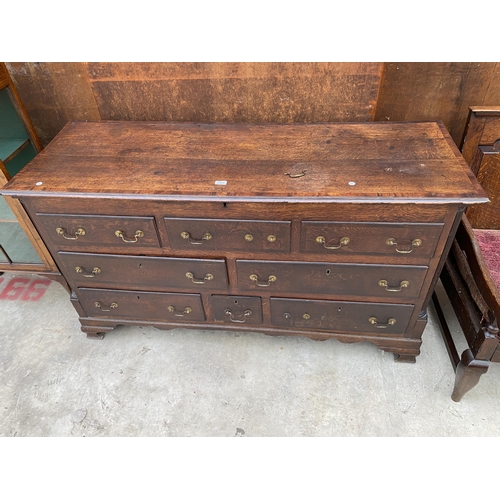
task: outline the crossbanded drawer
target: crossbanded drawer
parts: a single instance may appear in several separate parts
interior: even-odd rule
[[[290,327],[304,329],[325,330],[339,332],[385,334],[403,334],[406,330],[414,308],[414,305],[396,304],[388,304],[353,302],[315,300],[271,298],[271,321],[274,326],[283,327]]]
[[[221,259],[191,259],[164,257],[154,257],[66,252],[58,252],[61,270],[68,281],[76,287],[113,287],[130,289],[149,288],[154,288],[161,291],[166,289],[227,290],[227,275],[225,261]]]
[[[85,246],[100,247],[122,247],[127,249],[144,248],[159,248],[160,244],[155,223],[154,217],[81,215],[45,214],[37,214],[40,232],[53,243],[60,247],[81,247]]]
[[[271,293],[277,291],[294,293],[335,294],[358,296],[387,297],[386,296],[412,298],[418,297],[428,268],[424,266],[415,266],[327,263],[282,261],[236,260],[237,266],[238,287],[243,290],[267,290]]]
[[[433,256],[444,224],[378,223],[303,221],[301,225],[300,248],[301,253],[325,254],[368,255],[406,256],[430,258]]]
[[[286,221],[229,220],[218,219],[168,218],[164,218],[171,249],[192,250],[198,249],[209,250],[224,250],[248,252],[262,251],[267,252],[290,252],[290,232],[291,223]]]
[[[100,317],[172,321],[205,321],[205,316],[200,295],[196,294],[166,293],[98,289],[80,288],[78,292],[78,298],[87,315],[91,317]]]
[[[260,297],[237,296],[233,295],[229,296],[225,295],[212,295],[210,299],[211,307],[215,322],[220,322],[242,324],[258,324],[262,323],[262,301]]]

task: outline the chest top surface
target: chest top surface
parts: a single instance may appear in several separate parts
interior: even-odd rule
[[[441,122],[395,123],[386,122],[309,124],[215,124],[105,121],[101,122],[70,122],[40,154],[5,186],[1,193],[7,195],[147,198],[173,200],[265,201],[415,203],[484,203],[487,198]]]

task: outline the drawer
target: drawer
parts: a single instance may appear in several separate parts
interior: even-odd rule
[[[70,283],[77,287],[108,287],[112,285],[122,288],[134,289],[138,288],[177,289],[196,289],[227,290],[227,277],[225,261],[209,259],[185,259],[181,258],[110,255],[87,253],[59,252],[61,271]]]
[[[327,254],[376,255],[408,255],[419,257],[431,258],[434,254],[444,224],[386,223],[366,223],[303,221],[301,227],[300,247],[301,253]]]
[[[169,218],[164,218],[171,248],[185,250],[192,249],[225,250],[247,252],[263,251],[268,252],[290,252],[290,245],[291,223],[286,221],[226,220],[213,219]]]
[[[159,248],[160,244],[156,228],[154,217],[138,217],[83,215],[37,214],[40,223],[39,228],[41,233],[56,245],[67,247],[91,246],[97,247],[150,248]]]
[[[232,296],[218,295],[211,295],[211,307],[215,321],[222,321],[227,323],[250,324],[258,324],[262,323],[262,312],[261,297]]]
[[[342,332],[384,334],[403,334],[406,330],[413,311],[414,305],[366,303],[355,302],[287,299],[276,298],[271,298],[271,321],[274,326]]]
[[[339,294],[343,295],[384,297],[389,296],[411,298],[418,297],[428,268],[424,266],[411,266],[329,263],[270,261],[256,261],[237,260],[237,275],[239,288],[246,290],[268,290],[272,293],[276,291],[296,293]]]
[[[166,293],[93,289],[83,288],[78,290],[78,297],[81,304],[88,316],[99,317],[137,319],[175,321],[205,321],[205,314],[203,309],[200,295],[194,294]]]

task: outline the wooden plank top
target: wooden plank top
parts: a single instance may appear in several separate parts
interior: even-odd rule
[[[222,124],[102,121],[100,122],[69,122],[53,141],[0,191],[5,195],[149,198],[171,200],[324,202],[431,203],[471,203],[486,202],[487,198],[441,122],[392,123],[388,122],[297,124]],[[305,176],[293,178],[285,174],[298,175],[305,171]]]

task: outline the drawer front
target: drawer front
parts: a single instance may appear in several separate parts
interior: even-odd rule
[[[102,247],[122,247],[128,249],[149,247],[147,248],[159,248],[160,244],[155,224],[154,217],[136,217],[84,215],[37,214],[41,226],[40,231],[56,245],[66,247],[70,246],[79,247],[85,246]]]
[[[235,296],[211,295],[211,306],[215,321],[222,321],[226,323],[247,324],[258,324],[262,323],[262,312],[261,297],[255,297]]]
[[[301,253],[363,255],[395,255],[431,258],[434,254],[444,224],[356,223],[340,222],[302,221],[301,226],[301,238],[300,245]]]
[[[78,287],[107,287],[114,285],[119,288],[138,289],[142,287],[154,287],[160,289],[226,290],[227,286],[227,274],[224,260],[133,256],[64,252],[59,252],[61,270],[69,282]]]
[[[203,309],[200,295],[194,294],[166,293],[90,289],[84,288],[78,290],[78,297],[83,308],[89,317],[99,317],[175,321],[205,321],[205,314]]]
[[[271,261],[255,261],[237,260],[237,267],[238,285],[240,289],[249,290],[262,290],[300,293],[337,294],[359,296],[387,297],[385,296],[412,298],[418,297],[428,268],[424,266],[400,266],[357,264],[339,264],[323,263]]]
[[[269,252],[290,252],[290,222],[205,219],[192,219],[164,218],[171,248],[186,250],[200,249],[215,250],[226,250],[248,252],[262,251]]]
[[[271,321],[274,326],[344,332],[382,334],[403,334],[406,330],[413,311],[414,305],[366,303],[355,302],[286,299],[271,298]]]

